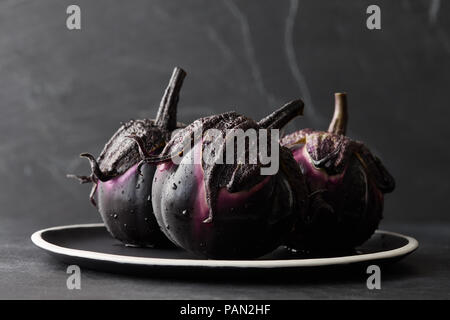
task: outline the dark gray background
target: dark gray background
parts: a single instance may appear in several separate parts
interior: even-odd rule
[[[386,197],[384,227],[422,235],[423,246],[413,259],[427,268],[413,273],[429,291],[415,291],[415,296],[448,296],[449,216],[448,207],[450,153],[447,148],[450,136],[448,95],[450,90],[450,2],[437,0],[369,1],[230,1],[40,1],[2,0],[0,4],[0,177],[2,184],[0,195],[0,297],[71,297],[65,289],[64,267],[53,264],[31,245],[28,236],[37,229],[55,225],[100,221],[98,215],[87,199],[89,189],[65,178],[65,173],[88,173],[88,164],[77,156],[81,151],[97,154],[122,121],[132,118],[153,117],[173,67],[179,65],[188,72],[179,106],[179,121],[189,122],[201,116],[234,110],[259,119],[287,101],[300,97],[306,102],[305,116],[295,121],[288,129],[308,127],[325,129],[333,110],[333,93],[340,90],[348,93],[350,112],[349,136],[364,141],[381,158],[397,180],[397,190]],[[296,296],[291,291],[280,291],[278,297],[334,297],[331,288],[341,288],[333,293],[342,297],[365,297],[357,288],[364,290],[363,284],[326,285],[329,295],[310,287],[309,294]],[[82,31],[68,31],[65,26],[67,5],[77,3],[82,8]],[[365,26],[367,5],[377,3],[382,9],[382,30],[370,31]],[[107,290],[111,276],[103,275],[88,297],[114,296],[114,289]],[[143,287],[143,294],[135,297],[171,297],[171,291],[147,294]],[[134,281],[114,278],[118,292]],[[395,297],[397,292],[406,292],[401,281],[386,297]],[[247,292],[244,286],[239,297],[266,297]],[[194,297],[205,297],[187,285]],[[432,258],[441,259],[428,265]]]

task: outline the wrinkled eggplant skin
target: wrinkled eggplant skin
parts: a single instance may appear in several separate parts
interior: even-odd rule
[[[217,210],[211,223],[206,221],[209,211],[206,199],[202,165],[190,162],[193,156],[199,157],[195,147],[184,156],[182,162],[178,165],[168,162],[159,165],[154,176],[152,200],[156,218],[166,236],[180,247],[202,256],[215,259],[250,259],[259,257],[278,247],[284,238],[292,229],[296,215],[293,192],[287,180],[281,171],[274,176],[270,176],[249,190],[230,194],[225,188],[220,189],[217,199]]]
[[[353,248],[368,240],[377,228],[382,217],[384,198],[384,193],[391,192],[395,186],[394,180],[376,157],[372,156],[368,150],[360,142],[354,141],[344,136],[306,129],[282,138],[281,145],[288,145],[306,180],[310,195],[308,214],[297,221],[294,231],[290,236],[287,243],[289,247],[302,250],[329,251],[344,250]]]
[[[112,177],[116,177],[122,174],[141,160],[138,147],[135,142],[128,136],[135,135],[142,139],[145,147],[148,151],[157,149],[161,150],[170,137],[171,132],[164,131],[156,125],[154,119],[140,119],[136,120],[131,120],[123,124],[105,145],[97,160],[101,171],[105,176]],[[176,129],[184,128],[186,125],[182,123],[177,123]]]
[[[97,190],[97,201],[98,209],[109,233],[115,238],[119,240],[128,246],[157,247],[168,247],[172,246],[169,240],[161,232],[154,216],[151,201],[152,184],[151,182],[156,169],[156,165],[146,164],[142,165],[140,175],[137,171],[137,164],[130,168],[120,176],[105,182],[98,181]]]
[[[368,175],[359,159],[355,156],[351,157],[342,173],[334,176],[330,176],[314,167],[306,158],[304,147],[293,152],[295,158],[300,165],[311,192],[318,192],[311,198],[307,219],[298,222],[288,242],[290,247],[303,250],[327,250],[331,251],[344,250],[358,246],[368,240],[377,228],[382,217],[383,205],[383,194]]]

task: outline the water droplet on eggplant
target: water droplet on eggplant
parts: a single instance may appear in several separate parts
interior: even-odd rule
[[[125,122],[121,122],[121,126],[105,146],[97,159],[90,155],[83,152],[82,157],[87,158],[91,164],[91,176],[73,176],[84,183],[89,182],[94,184],[95,188],[91,192],[90,199],[92,204],[97,207],[106,224],[113,224],[115,228],[109,228],[115,238],[121,239],[121,229],[127,228],[127,224],[123,224],[122,218],[130,218],[129,214],[137,215],[146,212],[152,214],[151,196],[136,190],[142,187],[142,191],[148,192],[151,188],[155,170],[144,164],[138,162],[151,153],[157,156],[162,151],[162,147],[167,143],[171,133],[176,127],[184,127],[185,125],[176,123],[176,112],[180,89],[186,73],[181,68],[175,68],[159,109],[155,120],[148,119],[132,120]],[[131,243],[142,240],[145,244],[152,245],[163,236],[153,216],[147,215],[146,221],[152,230],[146,235],[144,240],[138,233],[129,232],[137,229],[134,223],[128,225],[127,235],[131,238],[125,241]],[[135,152],[139,148],[139,153]]]

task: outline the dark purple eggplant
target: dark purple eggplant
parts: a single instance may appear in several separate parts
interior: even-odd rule
[[[132,120],[122,125],[107,143],[97,159],[86,153],[80,155],[90,161],[92,172],[90,176],[83,176],[67,175],[78,179],[82,183],[92,183],[93,185],[90,197],[92,204],[97,207],[105,224],[107,229],[113,237],[130,246],[166,246],[170,243],[160,230],[154,215],[151,200],[152,182],[156,167],[154,164],[142,163],[143,158],[158,155],[170,139],[173,130],[184,127],[184,125],[176,122],[177,105],[179,98],[179,93],[186,74],[181,68],[175,68],[162,100],[155,120],[151,119]]]
[[[395,181],[377,157],[373,155],[363,143],[349,138],[345,135],[348,115],[346,95],[342,93],[335,93],[335,112],[327,132],[304,129],[285,136],[281,141],[281,145],[288,147],[292,152],[304,175],[309,189],[309,200],[310,207],[306,216],[302,214],[296,225],[288,243],[290,247],[297,249],[318,250],[345,250],[360,245],[369,238],[377,228],[382,217],[384,198],[384,193],[392,192],[395,187]]]
[[[207,162],[202,155],[211,144],[215,144],[216,150],[225,150],[225,141],[230,137],[228,129],[255,129],[259,135],[258,129],[279,129],[296,116],[302,114],[303,106],[302,101],[294,101],[284,106],[259,122],[233,112],[225,113],[199,119],[177,133],[167,145],[161,154],[162,163],[158,165],[153,182],[152,201],[156,218],[164,234],[178,246],[199,255],[217,259],[246,259],[259,257],[275,249],[292,229],[298,213],[305,211],[307,199],[306,185],[300,170],[288,149],[281,147],[275,140],[279,153],[279,170],[274,175],[261,175],[260,169],[265,166],[259,161],[253,164],[236,164],[236,157],[233,163],[224,164]],[[210,128],[218,130],[224,139],[217,140],[206,134]],[[194,147],[185,151],[182,141],[193,141]],[[180,155],[181,162],[173,161],[173,155]],[[246,158],[251,144],[247,143],[245,150]],[[191,138],[200,132],[200,140]],[[268,150],[274,149],[267,145]]]

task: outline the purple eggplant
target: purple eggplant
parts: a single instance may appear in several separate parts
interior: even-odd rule
[[[82,183],[93,183],[90,198],[92,204],[97,207],[108,231],[115,238],[130,246],[166,246],[170,243],[160,230],[154,215],[151,201],[152,181],[156,168],[154,164],[141,162],[145,158],[158,155],[170,139],[172,131],[185,125],[176,122],[177,105],[179,98],[179,93],[186,73],[181,68],[175,68],[162,100],[155,120],[151,119],[132,120],[122,125],[107,143],[97,159],[86,152],[80,155],[90,161],[92,172],[90,176],[83,176],[67,175],[76,178]]]
[[[284,106],[259,122],[233,112],[224,113],[199,119],[177,133],[163,150],[153,181],[152,202],[156,218],[164,234],[178,246],[196,254],[210,258],[221,259],[242,259],[257,258],[275,249],[292,229],[299,212],[304,212],[307,204],[307,195],[306,184],[299,168],[288,149],[280,146],[277,139],[275,148],[279,151],[279,170],[273,175],[261,175],[261,168],[268,165],[258,161],[252,164],[248,161],[244,163],[236,161],[237,151],[232,162],[205,161],[204,152],[213,145],[216,150],[227,150],[226,143],[232,134],[230,129],[255,129],[257,135],[261,134],[259,129],[268,129],[269,142],[271,129],[278,130],[296,116],[302,114],[303,106],[302,101],[294,101]],[[254,145],[248,142],[243,153],[247,158]],[[213,137],[208,133],[208,129],[216,129],[220,138]],[[186,139],[193,144],[193,148],[185,149],[183,143]],[[173,161],[174,154],[181,158],[178,162]],[[275,150],[267,141],[270,152]],[[200,139],[191,138],[199,133]],[[236,148],[234,139],[231,147]]]
[[[309,207],[307,215],[302,214],[295,227],[294,231],[289,238],[288,245],[293,248],[303,250],[344,250],[352,248],[361,244],[369,238],[377,228],[382,217],[384,198],[384,194],[394,191],[395,181],[377,157],[373,155],[363,143],[351,139],[345,136],[348,115],[346,95],[342,93],[335,93],[335,112],[327,132],[304,129],[285,136],[281,141],[281,145],[289,148],[305,177],[309,191]]]

